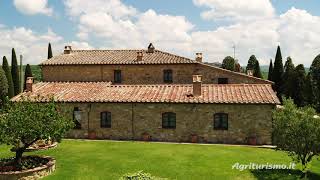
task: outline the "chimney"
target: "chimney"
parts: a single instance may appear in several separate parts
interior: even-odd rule
[[[137,54],[137,61],[139,62],[143,60],[143,52],[142,51],[138,51]]]
[[[253,76],[253,70],[247,70],[247,75],[252,76]]]
[[[26,92],[32,92],[33,90],[33,86],[32,88],[33,84],[33,77],[27,77],[26,84]]]
[[[154,53],[155,49],[155,48],[151,42],[148,47],[148,51],[146,52],[150,53]]]
[[[202,53],[196,53],[196,61],[198,62],[202,62],[202,57],[203,59]]]
[[[193,75],[193,96],[201,96],[202,93],[201,92],[202,79],[202,75]]]
[[[72,50],[71,46],[67,45],[69,46],[65,46],[64,50],[64,54],[69,54],[73,51]]]

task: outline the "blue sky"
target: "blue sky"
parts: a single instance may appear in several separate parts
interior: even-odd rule
[[[232,44],[237,46],[237,59],[244,65],[251,54],[255,54],[263,64],[268,64],[269,59],[274,57],[276,47],[279,43],[283,50],[283,57],[291,56],[296,64],[302,63],[308,66],[312,60],[320,51],[317,38],[320,38],[320,28],[318,24],[315,28],[308,29],[320,21],[320,1],[314,0],[262,0],[254,5],[253,0],[245,0],[241,3],[234,0],[225,0],[231,7],[221,4],[222,0],[121,0],[94,0],[90,1],[78,0],[32,0],[23,2],[23,0],[0,0],[0,35],[6,38],[1,38],[0,51],[1,56],[9,54],[11,46],[15,47],[17,51],[26,56],[26,62],[36,64],[45,59],[47,42],[52,42],[55,54],[60,53],[64,45],[71,44],[76,48],[92,49],[111,48],[145,48],[148,42],[153,42],[157,48],[192,58],[195,52],[203,51],[206,61],[221,61],[226,55],[232,55]],[[89,3],[96,3],[97,7],[90,7]],[[309,51],[297,52],[308,47]],[[22,37],[11,37],[17,33]],[[257,30],[250,29],[251,26]]]

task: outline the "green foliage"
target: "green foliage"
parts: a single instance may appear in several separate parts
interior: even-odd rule
[[[254,71],[256,67],[256,64],[257,60],[255,56],[256,55],[251,55],[248,61],[248,63],[246,67],[246,73],[249,69],[250,70]]]
[[[309,104],[307,105],[314,107],[315,101],[315,97],[314,99],[315,95],[313,93],[312,82],[310,72],[309,72],[306,77],[306,79],[304,91],[305,104]]]
[[[120,180],[165,180],[165,178],[161,178],[155,177],[148,173],[144,173],[143,171],[137,171],[139,172],[125,174],[124,176],[119,179]]]
[[[295,68],[291,58],[289,57],[288,56],[286,63],[285,61],[284,72],[282,78],[281,91],[284,96],[288,98],[289,97],[293,98],[294,88],[294,74]]]
[[[57,107],[52,98],[43,97],[39,96],[32,98],[27,96],[23,96],[20,102],[7,102],[0,116],[0,137],[0,141],[5,144],[12,145],[14,150],[16,151],[16,165],[20,164],[22,155],[26,149],[35,142],[40,139],[44,140],[53,139],[59,141],[63,136],[73,125],[73,120],[65,117],[63,113],[58,111]],[[44,103],[34,103],[37,102],[42,102],[45,101]]]
[[[305,94],[306,82],[306,76],[305,69],[302,63],[294,69],[293,76],[292,81],[291,79],[292,85],[292,97],[294,101],[295,104],[299,107],[301,107],[307,105],[306,100]]]
[[[8,85],[8,94],[9,98],[13,97],[14,95],[14,90],[12,78],[11,70],[10,70],[8,62],[5,56],[4,55],[3,60],[2,67],[5,73],[7,79]]]
[[[268,80],[272,81],[272,77],[273,67],[272,59],[270,59],[270,61],[268,73]]]
[[[310,77],[312,90],[314,97],[314,105],[318,112],[320,112],[320,55],[318,55],[314,60],[311,65],[310,70]]]
[[[52,52],[51,43],[49,43],[48,48],[48,59],[52,58],[53,56]]]
[[[20,93],[20,89],[19,76],[19,69],[17,61],[16,52],[15,54],[15,50],[16,49],[12,48],[12,53],[11,70],[12,77],[14,89],[14,95],[16,95]]]
[[[222,63],[222,68],[225,69],[233,71],[235,70],[235,61],[233,57],[229,56],[225,57]]]
[[[320,153],[320,118],[315,116],[316,112],[313,108],[309,107],[297,108],[292,99],[283,99],[283,108],[280,108],[274,111],[273,115],[274,125],[273,133],[274,139],[274,143],[277,147],[277,149],[286,151],[290,157],[297,162],[302,164],[303,170],[306,171],[309,163],[312,161],[312,158],[318,156]]]
[[[8,93],[8,84],[7,79],[5,73],[1,67],[0,70],[0,109],[4,103],[4,100]]]
[[[277,93],[277,94],[280,99],[282,94],[281,89],[281,85],[283,81],[282,80],[282,76],[284,71],[283,66],[281,51],[280,46],[278,46],[277,49],[277,51],[274,63],[274,68],[272,74],[272,79],[275,84],[273,85],[274,89]]]
[[[33,77],[32,70],[31,71],[31,66],[28,64],[27,64],[25,69],[24,82],[24,91],[26,88],[26,83],[27,77]]]
[[[262,74],[260,68],[259,61],[256,61],[254,68],[253,75],[253,76],[258,78],[262,78]]]

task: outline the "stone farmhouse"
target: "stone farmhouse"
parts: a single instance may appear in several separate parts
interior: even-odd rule
[[[76,127],[68,133],[67,137],[76,138],[160,141],[247,144],[252,139],[258,144],[271,144],[272,120],[272,110],[280,103],[271,86],[272,82],[235,72],[208,65],[202,62],[202,54],[197,52],[195,60],[157,50],[151,43],[146,50],[72,50],[70,46],[66,46],[63,54],[56,56],[41,63],[43,76],[43,82],[33,84],[32,77],[27,79],[27,91],[11,99],[18,102],[22,95],[35,96],[53,96],[61,108],[67,110],[67,115],[74,119]]]

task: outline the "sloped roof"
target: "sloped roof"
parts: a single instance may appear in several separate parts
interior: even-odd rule
[[[152,53],[150,53],[146,50],[72,50],[70,54],[62,54],[51,58],[41,63],[40,65],[73,65],[78,64],[76,65],[83,64],[122,64],[194,64],[199,62],[186,58],[162,51],[156,50]],[[142,51],[143,55],[143,61],[137,61],[137,53]]]
[[[206,103],[217,104],[221,103],[226,104],[233,104],[237,103],[242,104],[278,104],[280,103],[275,93],[272,89],[270,84],[202,84],[202,96],[192,97],[193,88],[192,84],[152,85],[112,85],[108,82],[41,82],[33,85],[33,92],[25,92],[14,97],[11,101],[20,101],[22,95],[30,96],[31,98],[39,95],[44,96],[53,96],[57,102],[125,102],[148,103]]]

